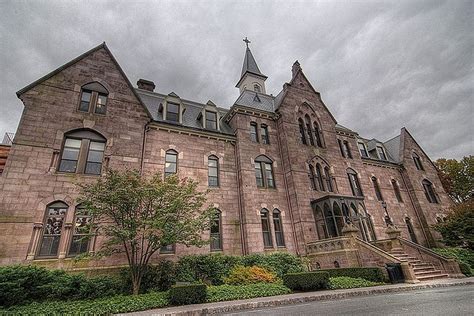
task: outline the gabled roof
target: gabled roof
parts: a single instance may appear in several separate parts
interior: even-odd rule
[[[239,105],[248,107],[253,108],[259,110],[270,112],[274,112],[274,97],[272,96],[261,93],[256,93],[258,92],[248,90],[244,90],[235,102],[234,105]]]
[[[107,46],[105,42],[104,42],[99,45],[82,54],[68,62],[42,77],[28,85],[16,92],[18,99],[24,93],[28,91],[37,85],[43,82],[83,59],[93,53],[101,49],[105,49],[109,55],[126,82],[128,86],[132,92],[148,114],[150,118],[152,117],[147,108],[140,98],[135,89],[131,83],[123,70]]]

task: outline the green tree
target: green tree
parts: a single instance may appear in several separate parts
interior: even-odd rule
[[[131,273],[133,294],[138,294],[143,275],[152,256],[159,251],[161,247],[174,244],[183,244],[187,246],[201,246],[209,242],[201,238],[203,231],[208,230],[213,214],[213,208],[205,206],[207,192],[198,192],[197,187],[197,182],[186,178],[181,180],[176,176],[162,177],[159,173],[148,177],[141,176],[137,171],[116,171],[110,170],[106,176],[91,184],[79,184],[81,191],[81,200],[94,218],[94,224],[98,234],[104,237],[104,241],[96,255],[101,256],[109,256],[113,254],[124,253],[127,258]]]
[[[474,199],[472,199],[463,203],[454,205],[450,212],[443,222],[437,224],[433,227],[436,231],[440,232],[443,238],[443,242],[448,246],[458,246],[474,250]]]
[[[459,161],[455,159],[447,159],[443,158],[439,159],[435,162],[443,186],[448,195],[457,203],[462,203],[472,198],[474,193],[474,156],[467,156]]]

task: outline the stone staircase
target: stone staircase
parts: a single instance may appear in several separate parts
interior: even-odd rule
[[[431,263],[422,261],[418,258],[410,255],[404,252],[403,248],[393,248],[389,253],[401,261],[407,261],[413,268],[414,273],[416,277],[420,281],[424,281],[431,280],[435,279],[448,278],[448,274],[444,273],[443,271],[439,270]]]

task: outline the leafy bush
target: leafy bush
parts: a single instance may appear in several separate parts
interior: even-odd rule
[[[342,276],[344,277],[331,277],[330,280],[330,288],[333,289],[347,289],[365,287],[375,286],[379,285],[383,285],[385,283],[378,282],[374,282],[361,278],[354,278],[348,277]]]
[[[253,284],[236,286],[234,285],[228,285],[212,286],[208,287],[207,296],[207,302],[214,302],[234,300],[241,299],[246,299],[259,297],[263,297],[287,294],[291,293],[291,290],[285,286],[279,283],[257,283]]]
[[[169,291],[169,300],[170,304],[175,305],[179,305],[196,304],[205,302],[207,297],[207,286],[204,284],[192,284],[190,285],[179,285],[171,287]]]
[[[293,290],[302,291],[308,291],[326,289],[329,287],[329,273],[325,272],[306,272],[302,273],[290,273],[283,276],[284,285]]]
[[[175,282],[176,267],[174,262],[166,260],[162,260],[156,265],[149,265],[146,269],[141,282],[140,289],[139,293],[146,293],[152,291],[165,291],[171,288],[171,287]],[[124,286],[124,292],[128,293],[132,293],[132,284],[130,270],[128,267],[122,269],[120,273]]]
[[[463,262],[458,262],[461,273],[462,273],[466,276],[468,276],[468,277],[473,275],[473,272],[471,268],[467,263]]]
[[[91,278],[87,278],[82,274],[77,274],[71,275],[62,270],[48,270],[44,268],[33,266],[23,266],[18,265],[10,266],[0,267],[0,306],[8,306],[20,304],[24,304],[30,301],[39,301],[47,299],[78,299],[95,298],[115,295],[121,293],[122,283],[117,278],[105,276],[100,276]]]
[[[303,263],[301,258],[289,253],[277,252],[278,253],[267,254],[269,255],[255,254],[247,255],[242,257],[242,265],[247,266],[254,266],[254,265],[262,267],[274,272],[275,272],[278,277],[282,278],[284,274],[291,273],[297,273],[305,271]]]
[[[256,266],[247,267],[241,266],[235,266],[231,271],[228,277],[224,279],[224,284],[235,285],[244,285],[256,283],[273,283],[277,281],[276,275],[263,268]]]
[[[469,265],[471,269],[474,269],[474,251],[470,250],[470,249],[454,247],[448,247],[444,248],[436,248],[432,249],[432,250],[441,255],[452,258],[456,259],[459,262],[463,262]]]
[[[330,277],[336,277],[345,276],[353,278],[361,278],[365,279],[369,281],[378,282],[385,282],[386,278],[381,268],[375,267],[356,267],[352,268],[339,268],[333,269],[317,270],[322,271],[328,272]]]

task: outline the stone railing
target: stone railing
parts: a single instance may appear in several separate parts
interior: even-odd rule
[[[334,237],[336,238],[331,238],[318,241],[310,242],[307,245],[307,254],[317,254],[335,251],[347,249],[353,248],[352,247],[350,238],[346,237]]]

